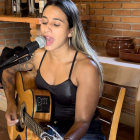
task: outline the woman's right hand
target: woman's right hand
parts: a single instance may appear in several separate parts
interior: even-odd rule
[[[7,106],[7,110],[5,116],[7,121],[7,125],[10,126],[12,126],[16,124],[19,120],[17,118],[17,105],[16,107],[15,103],[9,103]]]

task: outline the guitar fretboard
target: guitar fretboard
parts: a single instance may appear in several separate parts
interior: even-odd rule
[[[41,126],[34,121],[28,114],[28,113],[25,112],[24,116],[25,114],[24,118],[24,122],[27,127],[31,130],[32,130],[34,134],[35,134],[40,138],[41,133],[45,132],[44,131]],[[48,134],[49,139],[48,137],[47,140],[52,140],[52,139]]]

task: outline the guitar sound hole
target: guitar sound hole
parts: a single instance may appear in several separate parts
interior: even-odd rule
[[[19,121],[16,125],[16,129],[18,132],[22,132],[24,129],[25,128],[21,126]]]
[[[15,140],[21,140],[21,139],[20,135],[18,135]]]

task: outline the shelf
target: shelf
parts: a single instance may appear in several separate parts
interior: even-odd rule
[[[10,16],[6,16],[0,15],[0,21],[4,21],[13,22],[19,22],[28,23],[39,24],[39,19],[38,18],[24,17],[18,17]]]
[[[39,18],[27,17],[15,17],[17,16],[13,17],[15,16],[10,16],[0,15],[0,21],[4,21],[15,22],[20,22],[34,24],[39,24]],[[90,16],[88,15],[84,16],[82,16],[79,18],[83,21],[85,21],[90,20]]]

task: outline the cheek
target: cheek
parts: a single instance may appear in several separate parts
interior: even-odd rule
[[[67,40],[68,36],[67,32],[65,31],[59,31],[56,33],[54,33],[55,38],[60,42],[63,42]]]
[[[60,39],[62,37],[67,38],[68,37],[69,31],[67,28],[62,28],[59,30],[54,30],[54,33],[56,33]]]

